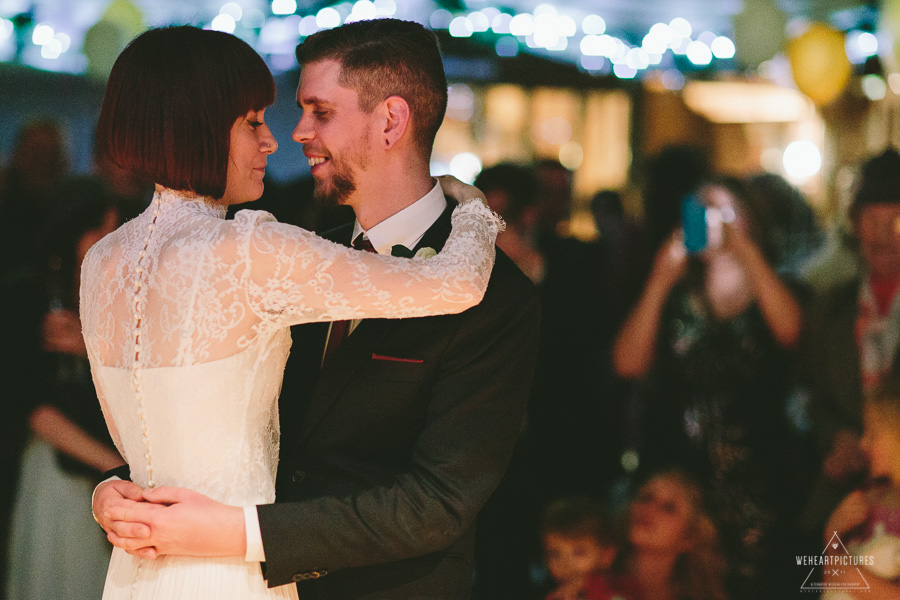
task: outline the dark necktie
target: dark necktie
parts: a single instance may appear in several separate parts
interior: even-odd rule
[[[323,359],[323,363],[329,359],[337,350],[340,345],[349,335],[351,322],[348,320],[332,322],[331,328]],[[363,234],[359,234],[352,244],[355,249],[375,253],[377,252],[369,240]]]

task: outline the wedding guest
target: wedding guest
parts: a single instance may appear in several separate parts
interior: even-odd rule
[[[857,488],[843,500],[830,516],[823,535],[826,550],[830,549],[836,535],[844,547],[830,550],[829,554],[845,556],[846,551],[853,556],[866,559],[855,569],[825,570],[825,589],[823,600],[851,600],[855,598],[885,600],[900,597],[900,380],[895,374],[888,377],[868,395],[864,403],[864,431],[860,445],[867,458],[869,476],[874,483],[870,486]],[[836,589],[843,583],[848,587],[861,582],[860,574],[866,583],[865,589]]]
[[[802,320],[801,308],[790,288],[776,274],[765,251],[767,244],[755,216],[732,190],[718,184],[704,186],[698,193],[705,210],[721,216],[721,227],[708,229],[709,246],[703,251],[689,256],[680,230],[659,249],[647,284],[617,337],[612,355],[617,373],[626,378],[643,378],[640,460],[645,469],[674,464],[686,465],[709,490],[712,507],[722,529],[723,543],[731,562],[731,585],[749,598],[766,596],[763,587],[780,587],[771,570],[781,565],[779,536],[788,535],[793,501],[789,475],[795,444],[784,412],[791,382],[791,350],[798,344]]]
[[[621,543],[610,516],[602,505],[587,497],[571,497],[556,500],[545,509],[541,525],[541,536],[546,566],[556,585],[555,589],[546,596],[546,600],[635,600],[638,596],[636,581],[613,574],[611,568],[620,548]]]
[[[28,421],[33,435],[22,458],[17,497],[12,515],[7,597],[19,600],[100,598],[111,546],[89,515],[91,494],[103,472],[122,463],[108,435],[92,381],[78,315],[78,285],[81,261],[89,247],[119,224],[118,214],[99,181],[84,179],[65,183],[66,201],[42,235],[36,267],[10,281],[2,295],[10,313],[2,315],[4,340],[9,345],[3,357],[4,381],[11,400],[25,407],[33,407]]]
[[[862,166],[850,210],[850,216],[858,246],[860,269],[857,277],[818,292],[813,299],[803,353],[810,393],[810,413],[817,445],[822,456],[821,473],[811,492],[802,523],[810,531],[819,532],[838,501],[857,485],[865,475],[866,459],[859,446],[863,425],[862,401],[865,391],[877,385],[886,373],[895,368],[900,334],[900,230],[900,154],[892,148],[866,161]]]
[[[606,294],[611,297],[609,304],[623,318],[630,304],[639,293],[641,285],[640,277],[643,266],[643,254],[644,233],[638,223],[626,214],[622,194],[615,190],[605,189],[596,193],[591,200],[590,208],[603,248],[603,279],[608,282]]]
[[[627,538],[622,561],[624,571],[638,583],[642,597],[651,600],[725,600],[725,564],[719,545],[717,527],[705,502],[703,490],[696,480],[681,470],[673,469],[656,473],[640,486],[630,502],[627,517]]]
[[[28,261],[35,250],[34,241],[58,206],[59,196],[53,192],[66,174],[69,161],[61,127],[54,119],[41,119],[27,124],[18,133],[13,149],[8,169],[0,175],[0,280]]]
[[[701,148],[689,145],[671,145],[665,147],[649,159],[644,170],[642,196],[647,252],[646,259],[650,261],[660,246],[665,244],[672,232],[680,225],[680,203],[683,196],[694,191],[713,176],[707,152]]]
[[[539,284],[544,277],[545,269],[545,258],[535,244],[534,231],[538,215],[536,203],[537,195],[537,180],[528,168],[510,163],[500,163],[482,170],[472,185],[483,191],[491,208],[503,217],[507,225],[506,231],[499,237],[497,244],[535,284]]]
[[[825,234],[814,211],[802,191],[792,185],[780,175],[768,173],[751,176],[746,182],[747,194],[747,203],[753,206],[770,238],[773,246],[773,254],[776,271],[782,273],[800,275],[812,257],[822,248],[825,241]]]
[[[557,237],[564,237],[568,234],[567,228],[571,215],[573,199],[573,172],[557,161],[552,159],[545,159],[535,162],[532,168],[537,180],[537,201],[538,217],[536,221],[536,233],[539,243],[543,243]]]

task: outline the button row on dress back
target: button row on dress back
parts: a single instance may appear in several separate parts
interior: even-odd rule
[[[144,246],[140,252],[135,270],[135,280],[133,292],[133,313],[134,357],[132,372],[132,382],[136,399],[147,468],[148,472],[148,487],[155,487],[151,449],[144,407],[143,384],[143,373],[141,367],[142,337],[142,329],[146,305],[146,270],[145,266],[147,250],[149,245],[151,235],[161,211],[161,200],[158,194],[154,199],[155,206],[152,220],[144,240]]]

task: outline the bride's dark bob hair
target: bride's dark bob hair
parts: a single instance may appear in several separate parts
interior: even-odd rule
[[[252,110],[259,110],[273,103],[275,96],[274,80],[263,60],[247,43],[230,34],[187,26],[175,26],[148,30],[133,40],[116,59],[107,84],[97,129],[97,152],[133,175],[169,188],[217,198],[224,196],[230,146],[230,132],[235,120]]]

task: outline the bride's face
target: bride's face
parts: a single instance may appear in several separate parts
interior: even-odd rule
[[[268,155],[273,153],[278,146],[265,121],[265,108],[258,111],[252,110],[237,119],[232,127],[230,135],[230,148],[225,193],[221,202],[228,205],[244,203],[256,200],[262,195],[264,187],[263,182]]]

